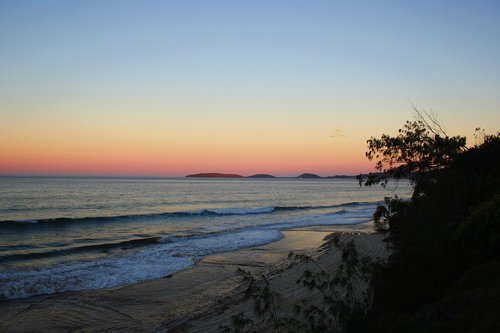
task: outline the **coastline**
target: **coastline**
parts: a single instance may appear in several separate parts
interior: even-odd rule
[[[136,332],[167,331],[179,332],[190,331],[215,331],[221,323],[225,323],[230,317],[249,305],[241,301],[241,281],[235,269],[241,267],[255,274],[265,274],[273,277],[272,282],[285,287],[284,295],[292,296],[297,288],[295,278],[302,268],[298,265],[288,269],[287,257],[290,250],[317,255],[329,266],[334,267],[338,262],[338,256],[332,251],[323,256],[327,236],[337,232],[355,235],[355,242],[360,245],[364,254],[383,257],[385,246],[382,235],[374,233],[373,223],[335,226],[306,227],[283,230],[283,239],[264,245],[211,255],[203,258],[193,266],[169,276],[145,282],[108,289],[61,293],[0,302],[0,330],[8,332],[29,331],[40,331],[63,332],[79,329],[85,331],[132,331]]]

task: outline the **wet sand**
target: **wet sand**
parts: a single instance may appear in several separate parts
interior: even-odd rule
[[[321,246],[327,236],[334,232],[346,232],[359,235],[353,236],[364,253],[373,256],[384,256],[385,245],[380,234],[373,234],[373,224],[363,224],[354,226],[301,228],[283,231],[284,238],[274,243],[205,257],[194,266],[171,276],[136,284],[109,289],[78,292],[71,292],[0,302],[0,332],[66,332],[70,331],[85,332],[101,331],[124,332],[161,332],[165,331],[184,332],[208,332],[217,331],[220,324],[227,324],[231,316],[250,307],[249,302],[242,299],[242,288],[241,279],[236,271],[239,266],[256,274],[265,274],[272,277],[271,282],[280,293],[291,302],[301,293],[295,282],[305,267],[298,265],[288,269],[287,256],[291,250],[320,256],[328,267],[334,267],[338,262],[338,253],[331,251],[324,255],[326,248]]]

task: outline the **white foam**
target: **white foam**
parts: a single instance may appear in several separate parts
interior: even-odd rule
[[[256,220],[232,224],[221,228],[220,233],[211,233],[210,235],[184,238],[178,237],[166,236],[161,240],[161,244],[151,245],[131,253],[120,256],[112,256],[93,261],[79,262],[70,262],[40,269],[23,270],[0,273],[0,298],[9,299],[68,291],[108,288],[162,277],[176,272],[194,264],[196,259],[210,254],[236,250],[241,248],[262,245],[282,238],[280,230],[286,228],[322,225],[356,224],[370,221],[375,205],[370,204],[324,213],[311,213],[294,217],[289,216],[286,220],[276,220],[272,223],[264,219],[261,224],[253,224]],[[251,210],[257,212],[263,208]],[[220,209],[226,213],[229,209]]]
[[[59,292],[107,288],[149,280],[165,276],[181,270],[192,265],[197,258],[214,253],[230,251],[246,247],[261,245],[280,239],[283,235],[277,230],[270,231],[264,230],[253,230],[234,233],[221,234],[214,237],[196,238],[190,238],[172,243],[162,244],[145,248],[132,254],[119,257],[107,258],[89,262],[74,262],[38,269],[0,273],[1,299],[11,299],[43,294],[51,294]]]

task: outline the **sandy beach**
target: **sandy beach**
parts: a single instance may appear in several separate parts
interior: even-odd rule
[[[287,257],[291,250],[318,256],[321,264],[333,271],[339,260],[339,252],[333,249],[329,251],[325,244],[325,238],[335,232],[341,232],[344,237],[353,237],[362,254],[374,257],[385,257],[387,253],[383,235],[374,233],[372,223],[359,225],[334,227],[311,227],[287,230],[283,231],[284,237],[279,241],[262,246],[208,256],[202,259],[194,266],[170,276],[146,282],[109,289],[64,293],[0,302],[0,331],[7,332],[46,331],[55,332],[79,331],[148,332],[162,331],[177,332],[210,332],[218,330],[219,325],[229,323],[231,317],[241,311],[251,313],[251,302],[242,297],[243,288],[240,277],[236,271],[239,266],[256,274],[264,274],[270,277],[271,286],[283,296],[285,303],[290,303],[304,295],[305,290],[301,290],[295,282],[304,270],[304,263],[289,268]]]

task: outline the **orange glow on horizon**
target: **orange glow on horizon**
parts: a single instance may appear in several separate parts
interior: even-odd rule
[[[266,147],[247,145],[234,146],[214,145],[208,147],[196,146],[187,147],[179,146],[149,146],[144,148],[131,145],[94,145],[80,145],[67,143],[63,145],[12,145],[1,148],[2,161],[0,165],[0,174],[87,175],[148,176],[183,176],[190,173],[211,172],[236,173],[246,175],[258,173],[266,173],[289,176],[307,172],[317,173],[322,175],[355,174],[371,170],[372,164],[364,158],[362,153],[357,154],[350,150],[333,149],[327,146],[288,145],[270,144]]]
[[[350,133],[353,137],[343,138],[331,138],[334,131],[328,121],[301,122],[277,120],[236,122],[232,119],[223,120],[207,117],[196,122],[180,119],[174,122],[165,120],[129,117],[103,119],[98,123],[82,116],[57,120],[41,117],[24,121],[22,130],[14,126],[0,128],[0,141],[7,144],[0,145],[0,174],[39,175],[168,176],[182,176],[193,173],[211,172],[235,173],[245,175],[265,173],[281,176],[291,176],[307,172],[316,173],[324,176],[340,174],[356,174],[373,170],[372,163],[366,160],[364,154],[365,146],[362,134]],[[10,119],[12,124],[17,119]]]

